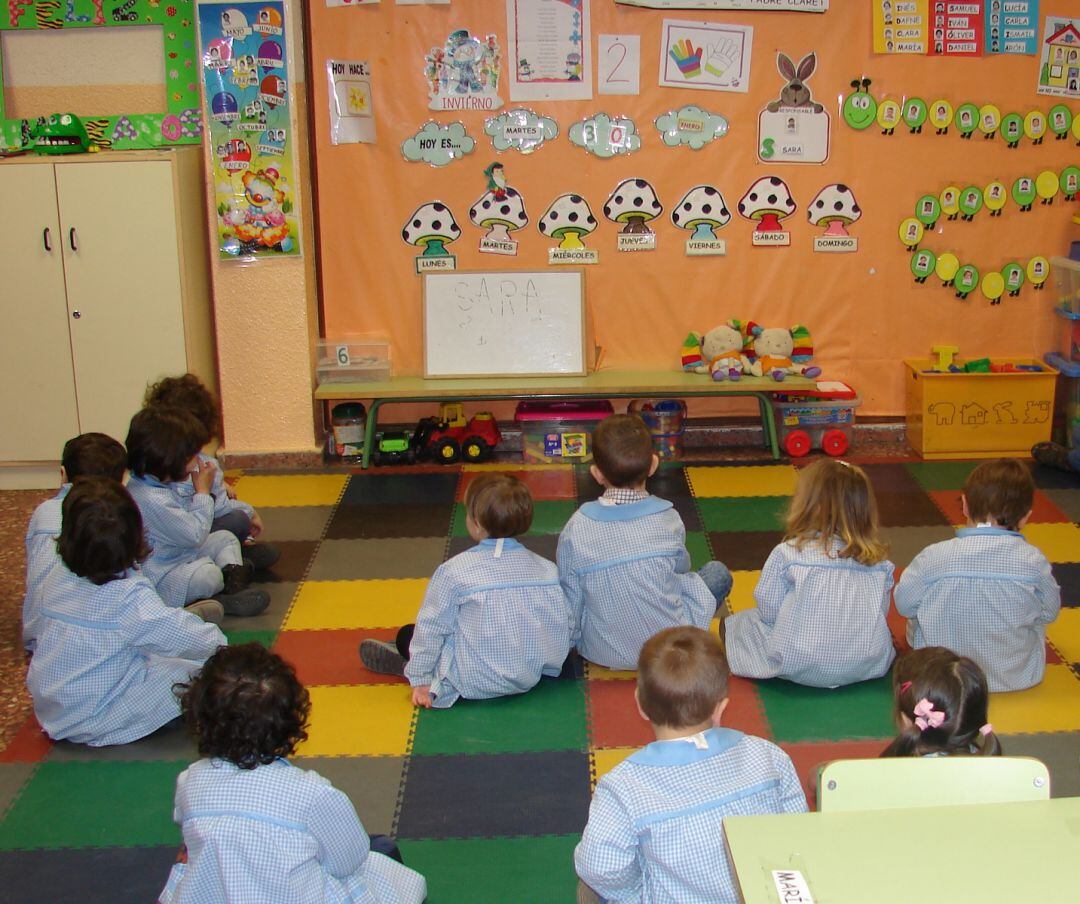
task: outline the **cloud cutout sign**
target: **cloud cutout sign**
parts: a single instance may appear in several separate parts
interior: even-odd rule
[[[402,152],[406,160],[413,162],[425,162],[438,167],[444,166],[472,152],[475,146],[475,140],[466,134],[464,125],[459,122],[442,125],[430,120],[413,136],[406,139],[402,145]]]
[[[604,113],[599,113],[594,116],[571,126],[569,136],[571,143],[601,158],[609,158],[621,154],[629,154],[639,149],[641,145],[641,138],[636,132],[636,125],[632,120],[621,118],[612,118]]]
[[[485,121],[485,132],[491,139],[493,147],[498,151],[512,149],[525,153],[529,153],[538,148],[546,141],[554,139],[558,134],[558,126],[554,119],[540,115],[526,108],[515,108]]]
[[[687,105],[657,117],[655,124],[665,144],[670,147],[687,146],[694,150],[699,150],[708,143],[727,134],[729,125],[725,117],[712,113],[695,105]]]

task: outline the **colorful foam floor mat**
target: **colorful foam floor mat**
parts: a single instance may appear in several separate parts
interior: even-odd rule
[[[231,642],[263,642],[294,663],[313,700],[310,735],[295,762],[322,774],[351,796],[367,830],[397,835],[406,861],[428,877],[430,904],[574,901],[576,882],[572,861],[596,779],[652,737],[633,704],[634,675],[577,663],[520,698],[460,703],[448,711],[416,711],[403,681],[366,672],[355,652],[363,637],[391,638],[398,624],[414,620],[429,576],[438,564],[469,546],[461,502],[465,488],[480,470],[494,467],[513,472],[529,485],[536,501],[533,527],[524,544],[553,559],[559,530],[578,505],[600,492],[584,467],[491,465],[448,469],[383,469],[354,474],[243,475],[236,481],[237,494],[260,509],[267,534],[284,552],[268,581],[271,608],[259,617],[226,622]],[[11,901],[147,902],[156,899],[181,840],[171,817],[175,777],[198,754],[178,725],[126,747],[94,749],[47,741],[32,718],[0,755],[0,886]],[[1071,476],[1038,469],[1035,512],[1025,534],[1048,555],[1063,593],[1062,615],[1049,631],[1046,681],[1035,690],[994,696],[990,715],[1008,753],[1037,756],[1050,766],[1054,796],[1080,795],[1080,485]],[[795,465],[772,464],[664,465],[651,482],[651,491],[672,500],[685,521],[694,564],[718,557],[735,572],[734,609],[748,608],[761,564],[781,537],[779,518],[797,480]],[[892,735],[889,678],[831,691],[734,678],[726,723],[774,741],[790,753],[808,789],[816,765],[835,758],[876,756]],[[893,561],[902,569],[925,545],[949,537],[961,519],[959,490],[974,462],[906,462],[891,460],[864,463],[874,484]],[[892,614],[893,633],[902,638],[902,622]]]

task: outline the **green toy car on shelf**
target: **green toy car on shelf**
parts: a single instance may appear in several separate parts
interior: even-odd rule
[[[378,439],[373,454],[373,463],[377,465],[401,463],[413,463],[415,456],[411,443],[410,434],[404,431],[388,431],[381,434]]]

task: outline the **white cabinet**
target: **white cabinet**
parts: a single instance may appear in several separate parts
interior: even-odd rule
[[[59,159],[18,159],[0,164],[0,313],[0,487],[39,484],[32,471],[54,472],[64,441],[82,432],[101,431],[123,441],[131,415],[140,407],[147,384],[165,375],[194,371],[213,388],[215,383],[200,148],[142,154],[120,153]]]

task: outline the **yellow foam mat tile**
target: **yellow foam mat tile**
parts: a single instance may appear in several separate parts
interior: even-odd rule
[[[306,581],[301,587],[283,626],[283,630],[308,630],[395,627],[415,622],[429,579],[390,579],[339,581]]]
[[[550,463],[496,462],[468,464],[462,466],[462,471],[467,472],[500,471],[539,471],[568,470],[574,466],[570,464]]]
[[[1037,546],[1051,563],[1071,563],[1080,562],[1080,526],[1074,523],[1044,523],[1042,524],[1029,524],[1023,528],[1022,533],[1033,545]]]
[[[347,474],[307,474],[291,476],[243,476],[234,484],[238,498],[257,508],[271,506],[331,506],[337,502],[348,479]]]
[[[616,670],[607,668],[590,662],[585,662],[585,675],[587,679],[594,680],[636,680],[636,671],[632,670]]]
[[[313,686],[308,688],[311,699],[311,714],[307,740],[300,744],[296,756],[373,756],[380,755],[403,756],[409,753],[410,735],[414,714],[409,684],[404,683],[383,685]]]
[[[761,574],[760,570],[732,572],[734,582],[728,601],[730,609],[733,613],[747,610],[755,607],[756,603],[753,594]]]
[[[1080,681],[1073,675],[1068,666],[1051,664],[1047,666],[1043,682],[1038,686],[1022,691],[992,694],[989,715],[996,734],[1080,731]]]
[[[797,470],[789,465],[768,465],[741,467],[689,467],[685,469],[691,487],[696,497],[735,497],[782,496],[794,494],[797,477]]]
[[[594,788],[597,781],[627,757],[638,749],[634,747],[618,747],[616,748],[598,748],[591,750],[591,754],[593,762],[592,783]]]
[[[1070,608],[1062,608],[1055,622],[1047,627],[1048,638],[1065,662],[1075,663],[1080,662],[1080,609]]]

